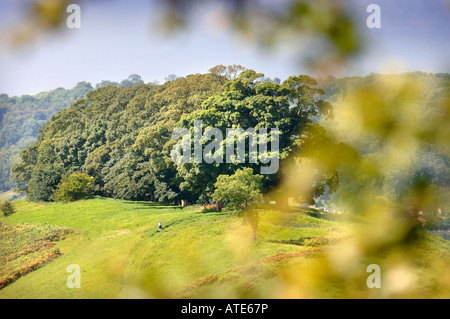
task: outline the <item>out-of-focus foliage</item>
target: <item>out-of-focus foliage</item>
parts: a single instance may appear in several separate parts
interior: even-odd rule
[[[377,196],[382,196],[385,201],[405,206],[416,205],[419,211],[429,211],[448,206],[449,200],[450,172],[448,167],[450,151],[448,144],[450,133],[448,127],[444,124],[448,117],[448,105],[450,78],[449,74],[431,74],[416,72],[399,75],[379,75],[373,74],[365,78],[358,77],[339,79],[330,79],[323,84],[328,97],[336,107],[335,113],[339,118],[335,121],[323,121],[323,125],[342,141],[351,145],[363,155],[368,165],[372,165],[377,171],[370,177],[371,183],[379,189]],[[355,175],[341,174],[345,184],[358,188],[358,180]],[[333,196],[337,202],[344,193],[343,187]]]
[[[292,265],[280,278],[280,297],[290,298],[305,297],[320,297],[325,289],[339,285],[339,296],[352,298],[439,297],[448,297],[450,289],[450,278],[448,274],[449,250],[439,251],[439,257],[423,265],[420,261],[428,250],[435,249],[423,228],[430,216],[441,218],[448,214],[449,199],[448,176],[450,101],[448,75],[417,74],[374,76],[361,79],[350,79],[347,83],[357,83],[352,87],[348,86],[335,102],[334,119],[324,124],[334,140],[348,143],[356,148],[370,150],[355,158],[351,149],[330,150],[327,143],[309,144],[310,152],[314,152],[322,167],[333,170],[344,157],[344,162],[352,164],[341,168],[340,188],[335,203],[347,216],[359,216],[351,225],[348,238],[325,254],[307,265]],[[364,278],[368,276],[364,269],[370,264],[378,264],[382,271],[381,289],[366,289]],[[285,180],[287,185],[310,178],[314,170],[308,167],[301,171],[297,171],[297,163],[293,162],[290,169],[296,172],[295,178]],[[312,192],[311,188],[297,187],[300,194]],[[432,286],[423,291],[418,288],[425,282]],[[441,158],[443,162],[428,160]]]
[[[10,25],[1,31],[5,40],[7,45],[13,47],[20,47],[31,43],[39,38],[46,33],[60,29],[66,23],[66,14],[67,6],[72,3],[76,3],[78,1],[56,0],[33,0],[31,1],[27,1],[23,8],[23,20],[17,21],[14,25]]]
[[[292,43],[291,47],[301,49],[301,41],[309,41],[310,52],[309,58],[317,67],[326,68],[334,64],[341,64],[347,58],[360,50],[362,43],[362,37],[355,26],[355,22],[345,1],[327,0],[314,1],[306,0],[292,0],[275,2],[258,0],[229,1],[225,0],[210,1],[202,0],[183,0],[161,1],[152,1],[153,8],[152,13],[149,17],[156,29],[172,32],[176,30],[185,29],[198,20],[198,13],[206,12],[207,28],[225,30],[229,29],[235,34],[244,36],[246,40],[260,45],[266,48],[274,47],[287,42]],[[8,43],[13,46],[21,46],[31,43],[46,33],[63,29],[68,15],[66,11],[69,3],[75,3],[81,6],[88,5],[88,1],[44,0],[30,0],[24,8],[27,12],[22,20],[4,30]],[[316,50],[327,54],[315,54]]]
[[[362,38],[349,11],[345,1],[322,0],[318,1],[300,0],[278,1],[263,1],[255,0],[233,1],[221,0],[212,2],[203,0],[175,0],[173,1],[158,1],[159,6],[157,11],[159,15],[158,26],[164,30],[171,32],[189,27],[197,18],[198,13],[206,9],[207,15],[208,27],[223,30],[231,30],[236,34],[244,37],[247,42],[255,43],[267,49],[290,43],[290,47],[300,50],[302,46],[300,41],[310,40],[308,60],[321,68],[326,68],[344,62],[346,58],[358,52],[362,45]],[[319,55],[311,52],[320,51]]]

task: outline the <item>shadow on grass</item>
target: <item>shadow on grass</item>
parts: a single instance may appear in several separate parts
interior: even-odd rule
[[[159,202],[155,202],[133,201],[126,201],[123,203],[136,206],[135,209],[182,209],[182,207],[180,206],[171,206],[167,204]]]
[[[226,212],[213,210],[208,209],[204,209],[200,211],[197,213],[202,214],[219,215],[225,215],[228,213]]]
[[[322,211],[317,209],[311,208],[293,208],[290,213],[297,213],[302,214],[319,219],[334,221],[341,221],[345,220],[345,216],[341,214],[335,214]]]
[[[319,247],[334,244],[336,241],[336,239],[323,237],[303,237],[303,238],[284,240],[268,240],[268,242],[280,244],[296,245],[301,246]]]

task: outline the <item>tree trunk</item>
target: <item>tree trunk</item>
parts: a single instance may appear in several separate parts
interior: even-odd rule
[[[216,202],[215,205],[216,205],[215,210],[217,211],[221,211],[224,206],[225,206],[223,202]]]
[[[252,236],[253,240],[257,240],[257,234],[258,224],[257,222],[253,220],[254,221],[250,221],[250,222],[252,229]]]
[[[280,197],[276,199],[276,205],[278,208],[279,209],[285,211],[290,209],[289,202],[289,197]]]

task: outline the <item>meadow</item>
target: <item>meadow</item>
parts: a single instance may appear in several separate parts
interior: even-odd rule
[[[281,213],[267,209],[261,210],[257,241],[252,240],[251,228],[238,217],[225,212],[203,211],[198,207],[183,208],[163,205],[158,203],[97,198],[65,204],[59,203],[34,203],[21,200],[14,202],[17,213],[0,220],[5,225],[22,227],[23,223],[71,230],[65,239],[53,242],[52,246],[60,252],[55,259],[19,278],[0,290],[0,298],[220,298],[270,298],[285,297],[279,284],[283,271],[295,265],[312,266],[332,246],[347,239],[349,226],[336,218],[340,216],[303,208],[287,213]],[[418,267],[426,268],[429,261],[438,258],[448,258],[449,242],[436,236],[426,235],[434,248],[426,250],[426,256]],[[68,289],[66,268],[72,264],[78,265],[81,270],[81,288]],[[345,296],[345,292],[335,283],[325,286],[318,286],[317,296],[328,298]],[[421,288],[435,291],[434,282],[440,278],[429,277]],[[159,221],[163,221],[163,229],[161,233],[156,229]],[[366,277],[365,268],[361,268],[360,275]],[[363,280],[359,288],[368,290]]]

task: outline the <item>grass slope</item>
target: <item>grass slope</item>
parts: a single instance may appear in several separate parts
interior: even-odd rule
[[[0,223],[0,289],[11,283],[18,278],[32,271],[60,255],[59,249],[54,247],[54,242],[63,238],[70,233],[70,229],[54,226],[44,226],[36,224],[34,225],[27,224],[11,225]]]
[[[0,222],[12,225],[23,223],[63,226],[74,230],[75,235],[55,244],[63,256],[23,277],[0,291],[0,298],[107,298],[130,297],[166,297],[203,295],[194,288],[204,286],[211,278],[228,277],[237,272],[244,266],[260,261],[264,264],[270,262],[270,256],[279,256],[274,258],[278,262],[287,256],[304,258],[302,254],[316,251],[315,244],[308,246],[307,242],[332,233],[334,222],[297,214],[294,218],[298,227],[283,227],[284,221],[275,219],[269,214],[262,214],[260,226],[260,239],[256,244],[251,241],[250,226],[242,224],[241,219],[214,212],[204,213],[197,211],[163,206],[155,203],[126,201],[98,198],[69,204],[51,203],[33,203],[22,201],[14,202],[17,213],[6,218],[0,218]],[[69,274],[65,269],[71,264],[78,264],[81,269],[82,289],[68,289],[66,283]],[[164,228],[162,233],[157,233],[157,222],[163,221]],[[302,246],[294,241],[307,241]]]
[[[188,208],[169,207],[154,203],[97,198],[68,204],[54,203],[31,203],[20,200],[14,202],[17,213],[5,218],[1,217],[0,222],[15,225],[25,223],[57,226],[70,228],[75,232],[66,239],[54,244],[62,256],[20,278],[13,283],[0,290],[0,298],[185,298],[266,298],[277,295],[277,283],[283,270],[290,269],[298,275],[297,267],[317,267],[316,259],[324,256],[324,250],[348,235],[346,224],[333,220],[335,215],[309,211],[305,213],[277,213],[270,211],[261,211],[257,242],[251,239],[251,228],[239,218],[222,213],[211,212],[205,213]],[[435,260],[448,261],[449,242],[426,233],[425,247],[416,247],[419,251],[417,269],[424,274],[419,288],[428,294],[442,296],[439,284],[440,279],[428,270]],[[66,267],[75,263],[81,267],[81,289],[68,289]],[[348,296],[338,283],[322,286],[322,290],[314,295],[327,298]],[[361,269],[359,289],[366,291],[365,282],[367,276],[365,263]],[[165,226],[160,234],[156,229],[159,221]],[[381,262],[396,264],[395,258]],[[371,256],[366,262],[370,263],[374,260]]]

